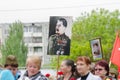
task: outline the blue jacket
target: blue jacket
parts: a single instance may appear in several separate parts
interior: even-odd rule
[[[0,80],[14,80],[15,79],[11,71],[9,70],[2,70],[0,74]]]
[[[15,80],[19,80],[17,79],[19,78],[21,73],[19,72],[17,72],[15,76],[14,75]]]

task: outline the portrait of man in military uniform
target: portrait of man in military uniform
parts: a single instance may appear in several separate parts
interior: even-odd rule
[[[54,29],[55,33],[56,34],[50,35],[48,45],[48,55],[69,55],[70,53],[70,39],[65,33],[68,23],[66,19],[61,17],[57,18],[54,19],[56,19],[55,30]],[[55,17],[50,17],[53,18]]]

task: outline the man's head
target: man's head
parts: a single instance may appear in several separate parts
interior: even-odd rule
[[[65,30],[67,26],[67,21],[63,18],[61,18],[57,20],[56,29],[56,33],[60,35],[64,34],[65,32]]]

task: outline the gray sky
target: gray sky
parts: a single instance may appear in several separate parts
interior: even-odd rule
[[[85,12],[83,11],[89,12],[94,9],[98,8],[102,8],[109,9],[111,11],[116,10],[114,9],[119,9],[120,11],[120,0],[0,0],[0,23],[9,23],[19,20],[23,22],[42,22],[49,21],[49,17],[52,16],[73,16],[74,21],[76,17],[80,16],[81,12]]]

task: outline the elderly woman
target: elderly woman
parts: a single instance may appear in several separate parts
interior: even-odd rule
[[[61,64],[60,69],[63,73],[63,77],[58,78],[58,80],[76,80],[74,76],[75,68],[74,61],[67,59],[65,60],[63,60]]]
[[[41,61],[42,61],[40,57],[36,55],[32,55],[28,57],[26,61],[26,69],[27,69],[23,76],[19,77],[21,78],[17,80],[47,80],[47,78],[43,75],[42,74],[39,70],[40,70],[41,65]]]
[[[109,67],[108,63],[104,60],[101,60],[99,61],[95,64],[95,75],[97,75],[101,77],[102,79],[103,80],[111,79],[108,77],[109,73]]]
[[[89,58],[85,56],[81,56],[77,58],[76,63],[77,72],[78,76],[77,80],[100,80],[102,79],[98,76],[93,75],[90,71],[91,62]]]

